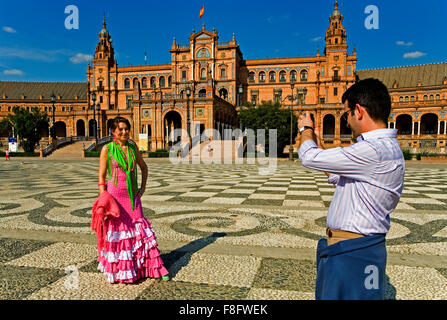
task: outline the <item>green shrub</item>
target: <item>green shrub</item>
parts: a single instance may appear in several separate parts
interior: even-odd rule
[[[11,152],[9,153],[10,157],[39,157],[40,155],[40,153],[38,152]],[[4,151],[0,151],[0,155],[1,157],[5,157],[5,153]]]
[[[101,152],[99,151],[85,151],[85,157],[99,157]]]
[[[403,154],[405,160],[412,160],[413,156],[413,154],[408,150],[402,150]]]
[[[149,158],[162,158],[169,157],[169,155],[170,153],[165,150],[158,150],[154,152],[149,152],[148,155]]]

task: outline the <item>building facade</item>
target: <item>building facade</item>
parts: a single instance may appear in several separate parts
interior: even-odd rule
[[[341,116],[344,108],[341,99],[343,92],[359,79],[374,77],[383,81],[389,89],[392,99],[392,111],[389,121],[389,127],[398,129],[399,139],[403,148],[437,148],[443,151],[446,143],[447,63],[371,70],[356,70],[357,54],[355,50],[348,52],[347,33],[343,25],[343,18],[336,1],[325,36],[325,48],[321,54],[318,50],[314,56],[270,59],[245,59],[234,35],[230,41],[220,42],[217,30],[207,31],[204,26],[200,31],[191,31],[188,44],[178,44],[175,38],[170,49],[171,64],[119,67],[115,59],[111,36],[104,21],[92,62],[87,68],[87,81],[83,83],[24,83],[0,82],[0,118],[8,114],[15,105],[24,107],[37,106],[43,110],[53,110],[49,98],[53,91],[57,96],[55,107],[55,123],[57,136],[92,136],[94,124],[97,120],[99,137],[110,135],[110,121],[118,115],[128,118],[132,126],[132,137],[138,144],[141,133],[149,138],[140,148],[153,150],[167,148],[189,135],[203,134],[214,139],[224,139],[224,130],[239,128],[237,110],[247,102],[256,105],[269,100],[280,102],[284,108],[291,109],[297,115],[305,111],[313,113],[326,147],[346,146],[352,143],[351,132]],[[182,129],[181,135],[175,136],[175,129]],[[295,151],[300,141],[295,136]],[[48,132],[41,132],[44,141]]]

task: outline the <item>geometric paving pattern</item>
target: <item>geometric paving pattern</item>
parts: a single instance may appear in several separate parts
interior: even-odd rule
[[[149,170],[147,189],[142,199],[144,215],[151,221],[156,234],[163,260],[173,279],[167,282],[145,279],[134,285],[108,284],[97,269],[96,237],[90,227],[92,205],[97,196],[98,159],[73,160],[15,159],[0,165],[0,172],[4,188],[0,192],[0,299],[122,299],[175,300],[280,299],[301,300],[314,299],[315,277],[315,249],[318,240],[324,236],[326,213],[334,191],[324,174],[304,168],[297,162],[279,161],[276,170],[267,174],[254,164],[172,164],[167,160],[146,160]],[[388,263],[386,295],[388,299],[447,299],[447,170],[441,166],[427,164],[423,166],[407,166],[404,191],[397,209],[391,215],[391,228],[387,238]]]

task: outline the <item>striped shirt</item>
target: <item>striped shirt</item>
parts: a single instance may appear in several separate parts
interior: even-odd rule
[[[390,214],[398,204],[403,189],[405,166],[403,155],[396,138],[397,129],[378,129],[361,134],[357,139],[357,143],[344,148],[340,147],[324,150],[319,148],[313,140],[307,140],[300,146],[299,157],[304,167],[319,170],[330,173],[328,181],[336,186],[333,198],[330,205],[327,217],[327,227],[368,235],[375,234],[386,234],[390,227]]]

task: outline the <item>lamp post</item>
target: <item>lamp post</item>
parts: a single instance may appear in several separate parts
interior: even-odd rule
[[[97,106],[98,121],[96,122],[95,123],[95,138],[98,142],[98,132],[100,132],[99,127],[100,116],[100,112],[101,108],[100,107],[100,103],[98,103]],[[99,137],[100,139],[100,136]]]
[[[95,101],[96,103],[96,93],[94,92],[92,93],[93,109],[94,120],[93,127],[93,135],[95,139],[95,148],[97,143],[96,136],[96,115],[95,111],[96,107],[94,106],[96,106]]]
[[[239,101],[238,105],[241,106],[242,104],[242,99],[243,89],[243,85],[241,84],[239,84],[238,89],[239,97]]]
[[[242,107],[242,99],[243,89],[243,85],[241,84],[239,84],[238,88],[239,104],[238,102],[239,107]],[[242,124],[239,118],[239,129],[242,130]]]
[[[51,133],[52,142],[53,144],[53,140],[56,138],[55,127],[55,104],[56,98],[53,92],[51,96],[52,108],[52,122]]]
[[[290,137],[289,156],[289,160],[292,161],[293,159],[293,129],[292,125],[293,115],[293,104],[294,96],[293,91],[295,83],[294,82],[294,81],[290,83],[292,93],[291,94],[291,98],[290,117]]]
[[[187,125],[188,143],[189,151],[190,151],[192,147],[191,145],[192,139],[191,140],[190,123],[190,117],[189,102],[189,98],[191,95],[191,89],[189,85],[189,83],[186,88],[187,104]]]

